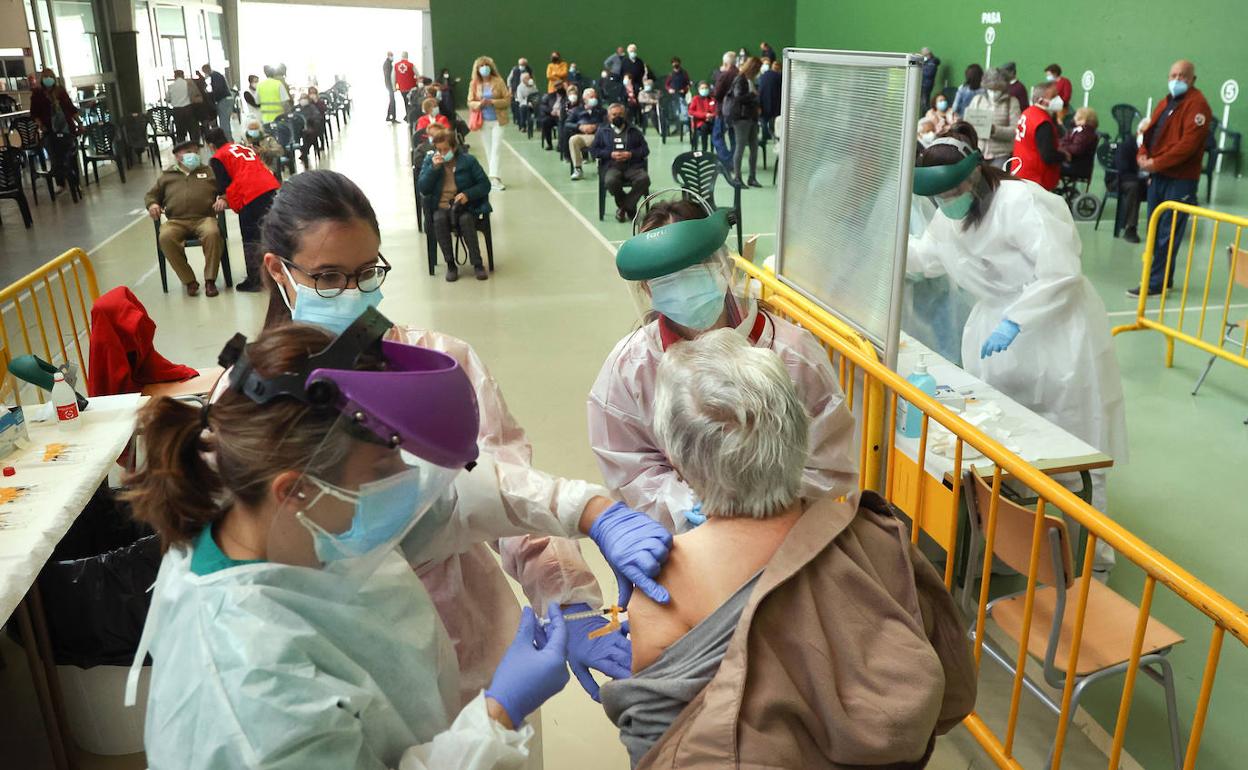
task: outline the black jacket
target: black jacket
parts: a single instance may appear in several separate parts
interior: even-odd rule
[[[636,126],[627,123],[624,131],[618,135],[610,124],[600,126],[589,149],[590,154],[601,162],[617,168],[646,167],[649,149],[643,134]],[[619,149],[633,153],[628,160],[620,162],[611,159],[611,153]]]
[[[393,90],[394,82],[393,78],[394,76],[393,64],[394,60],[392,58],[388,58],[383,61],[383,76],[386,87]]]
[[[723,113],[728,120],[757,120],[760,114],[760,100],[757,92],[746,77],[738,75],[733,81],[723,107]]]
[[[215,102],[234,97],[224,76],[220,72],[214,71],[210,74],[211,93],[211,97]]]
[[[758,83],[758,97],[763,118],[768,119],[778,117],[781,112],[782,84],[782,77],[781,73],[773,70],[769,70],[761,74]]]
[[[640,89],[644,79],[648,71],[643,59],[639,57],[635,59],[630,59],[626,56],[622,59],[621,70],[621,81],[624,76],[629,76],[636,88]]]

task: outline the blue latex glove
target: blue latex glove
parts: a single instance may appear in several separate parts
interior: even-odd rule
[[[616,503],[606,510],[591,526],[589,534],[613,569],[619,588],[618,606],[626,608],[635,586],[657,603],[666,604],[671,600],[669,592],[654,580],[668,556],[672,542],[672,535],[659,523],[622,503]]]
[[[515,727],[519,728],[525,718],[566,685],[570,677],[566,661],[568,631],[558,604],[553,602],[548,607],[549,625],[547,631],[542,629],[531,607],[523,608],[518,632],[499,664],[485,695],[497,701],[507,713]]]
[[[702,507],[700,501],[690,510],[685,511],[683,514],[691,529],[696,527],[706,522],[707,518],[702,513]]]
[[[986,358],[996,353],[1001,353],[1008,349],[1021,330],[1019,325],[1008,319],[1002,319],[981,347],[981,359]]]
[[[600,616],[565,621],[568,635],[567,656],[572,672],[585,690],[595,701],[600,702],[599,686],[589,671],[591,667],[614,679],[625,679],[631,676],[632,646],[623,628],[607,635],[594,639],[589,639],[588,634],[609,624],[608,618]],[[567,606],[564,611],[567,615],[591,610],[589,604],[580,603]]]

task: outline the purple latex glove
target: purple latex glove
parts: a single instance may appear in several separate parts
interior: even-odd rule
[[[558,604],[553,602],[548,606],[549,628],[544,630],[530,606],[523,609],[518,632],[499,664],[485,695],[497,701],[507,713],[517,730],[526,717],[538,708],[548,699],[563,689],[569,678],[566,661],[568,633]]]
[[[615,573],[619,590],[618,606],[626,608],[635,587],[660,604],[670,603],[670,593],[654,580],[668,556],[672,543],[672,534],[664,527],[643,513],[634,510],[622,503],[616,503],[599,516],[590,527],[589,536],[598,546]]]
[[[600,702],[599,686],[590,672],[591,668],[599,671],[614,679],[623,679],[631,676],[632,647],[624,627],[597,639],[589,639],[588,634],[610,624],[606,617],[597,616],[565,621],[568,635],[567,656],[572,672],[585,690],[595,701]],[[564,614],[573,614],[590,611],[589,604],[579,603],[565,607]]]

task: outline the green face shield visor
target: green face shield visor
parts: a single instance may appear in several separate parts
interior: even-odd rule
[[[635,236],[622,244],[616,256],[617,270],[623,279],[635,281],[645,281],[674,273],[705,261],[723,246],[732,226],[732,211],[721,208],[705,218],[675,222]]]
[[[926,196],[939,195],[955,188],[967,179],[982,162],[982,156],[979,151],[974,151],[956,163],[936,166],[915,167],[913,178],[913,191],[915,195]]]

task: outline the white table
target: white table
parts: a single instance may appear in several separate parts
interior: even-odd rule
[[[55,423],[27,422],[31,445],[0,460],[0,467],[14,467],[14,476],[0,476],[0,500],[6,500],[16,488],[16,497],[0,504],[0,618],[17,617],[57,768],[70,767],[70,745],[43,612],[35,581],[45,563],[124,451],[134,433],[137,411],[145,398],[137,394],[93,398],[80,418],[82,426],[75,430],[64,430]],[[67,445],[63,450],[48,451],[52,444]],[[28,407],[28,414],[40,411],[40,406]]]

